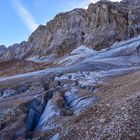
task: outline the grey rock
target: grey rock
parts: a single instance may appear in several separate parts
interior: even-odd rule
[[[16,94],[16,91],[12,89],[6,89],[5,91],[4,89],[3,96],[4,97],[6,97]]]
[[[38,57],[49,56],[53,54],[59,57],[71,52],[74,49],[78,47],[82,44],[91,48],[98,50],[111,46],[114,42],[119,41],[125,40],[137,36],[140,32],[140,16],[139,12],[140,8],[140,4],[139,0],[124,0],[120,2],[100,1],[94,4],[89,5],[88,9],[75,9],[69,12],[59,14],[52,20],[45,25],[40,25],[32,34],[29,38],[27,42],[23,42],[19,44],[15,44],[9,47],[6,52],[4,50],[1,58],[0,56],[1,60],[5,59],[9,59],[18,58],[26,59],[34,57]]]
[[[7,50],[6,46],[2,45],[0,45],[0,58],[4,58],[4,56]]]

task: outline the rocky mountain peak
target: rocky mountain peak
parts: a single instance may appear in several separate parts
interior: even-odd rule
[[[4,59],[3,58],[7,50],[6,46],[2,45],[0,45],[0,58]]]
[[[5,55],[5,58],[10,59],[16,58],[20,58],[25,59],[33,57],[40,57],[52,55],[52,54],[58,57],[64,56],[65,54],[69,53],[74,49],[82,45],[88,46],[88,47],[96,50],[100,50],[106,48],[110,46],[115,42],[125,40],[137,36],[140,32],[140,16],[139,12],[140,8],[140,4],[139,0],[124,0],[121,2],[113,2],[102,0],[94,4],[89,5],[88,9],[74,9],[74,10],[56,15],[56,17],[45,25],[40,25],[33,34],[29,37],[28,41],[17,45],[9,48],[4,55]],[[3,60],[2,56],[0,59]]]

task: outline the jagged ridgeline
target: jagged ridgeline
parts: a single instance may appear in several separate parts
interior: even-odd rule
[[[111,46],[114,42],[128,39],[138,35],[140,32],[140,0],[123,0],[120,2],[100,1],[94,4],[89,5],[88,9],[75,9],[71,11],[65,13],[61,13],[56,16],[53,20],[49,22],[45,25],[40,25],[32,34],[29,38],[27,42],[23,42],[19,44],[15,44],[7,49],[3,46],[0,47],[0,59],[2,60],[4,59],[23,58],[25,59],[33,57],[39,57],[52,55],[59,56],[63,56],[81,45],[84,45],[93,49],[98,50]]]

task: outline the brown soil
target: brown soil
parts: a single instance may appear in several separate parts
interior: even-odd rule
[[[43,69],[51,66],[51,63],[36,63],[32,61],[20,60],[10,60],[8,61],[0,62],[0,77],[10,76],[20,74],[34,71]]]
[[[124,140],[139,140],[140,138],[140,83],[140,71],[136,71],[136,72],[129,74],[121,76],[111,77],[113,78],[106,79],[106,83],[101,87],[98,93],[96,93],[97,95],[101,97],[101,102],[98,102],[95,106],[91,107],[85,112],[78,116],[72,116],[60,118],[59,123],[63,124],[63,126],[60,130],[58,129],[57,128],[56,133],[60,135],[60,139],[65,140],[65,139],[70,140],[92,140],[90,139],[99,140],[119,140],[117,139]],[[44,134],[42,132],[40,137],[44,138]],[[45,136],[49,137],[49,133],[48,132]]]

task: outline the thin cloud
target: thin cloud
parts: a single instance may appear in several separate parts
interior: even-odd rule
[[[14,6],[17,12],[23,21],[30,31],[34,31],[38,26],[38,25],[35,20],[33,16],[32,15],[29,10],[22,5],[21,1],[17,0],[12,0]]]

